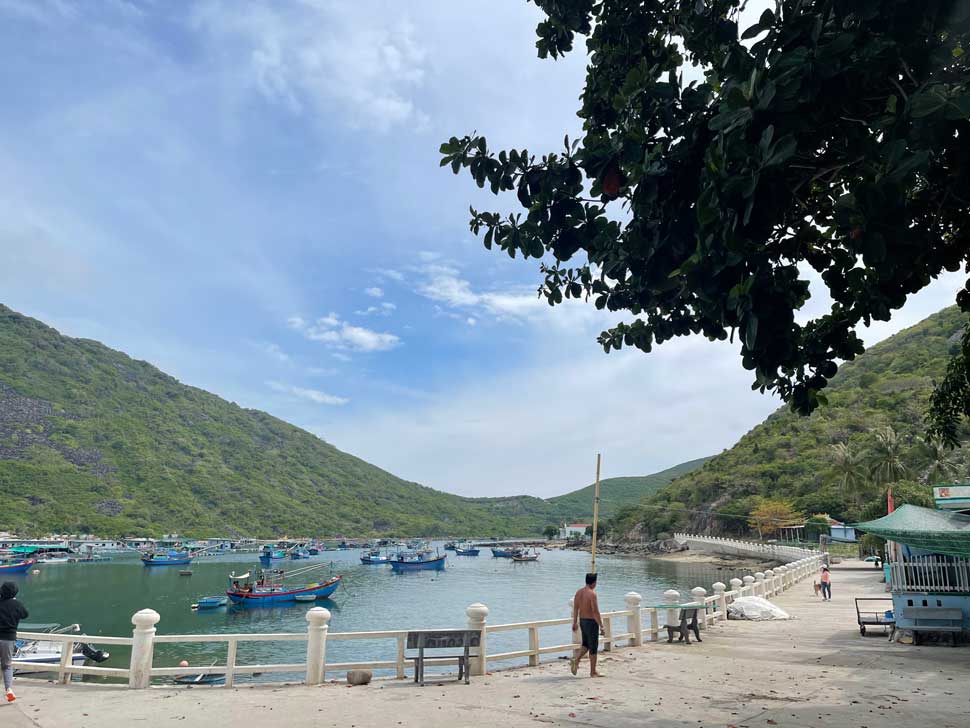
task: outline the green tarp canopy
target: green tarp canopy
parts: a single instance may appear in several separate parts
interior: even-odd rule
[[[921,507],[907,504],[901,506],[892,513],[878,519],[860,523],[852,524],[856,530],[875,535],[911,547],[954,556],[970,557],[970,516],[952,512]]]
[[[22,545],[18,546],[15,546],[10,549],[11,552],[18,553],[27,554],[31,554],[37,551],[41,547],[34,545]]]

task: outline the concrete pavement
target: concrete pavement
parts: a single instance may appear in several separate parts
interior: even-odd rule
[[[230,724],[271,728],[301,728],[305,726],[449,728],[500,725],[512,728],[535,725],[629,727],[768,726],[929,726],[933,728],[963,728],[970,723],[970,647],[914,646],[897,645],[880,636],[861,637],[856,624],[853,597],[884,594],[878,572],[849,568],[858,564],[848,563],[833,567],[833,602],[823,603],[806,580],[773,600],[797,618],[787,622],[728,622],[702,632],[703,644],[649,644],[640,649],[624,648],[602,656],[603,680],[570,676],[566,661],[553,661],[538,667],[496,672],[467,686],[449,683],[418,688],[409,681],[380,680],[369,686],[351,688],[333,682],[319,687],[258,685],[233,688],[155,688],[143,691],[86,684],[65,686],[19,680],[20,701],[0,708],[0,726],[14,728],[100,728],[174,725],[207,728]]]

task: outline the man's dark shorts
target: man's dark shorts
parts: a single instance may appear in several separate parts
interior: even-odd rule
[[[579,620],[579,624],[582,637],[582,646],[588,649],[590,654],[597,654],[599,641],[599,626],[595,619],[591,619],[583,618]]]

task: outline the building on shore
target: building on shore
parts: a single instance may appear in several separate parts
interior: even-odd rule
[[[559,539],[566,540],[580,538],[584,538],[586,535],[586,530],[593,524],[587,523],[563,523],[559,530]]]

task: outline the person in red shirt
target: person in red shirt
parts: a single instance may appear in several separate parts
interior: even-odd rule
[[[822,568],[821,576],[820,578],[823,601],[831,601],[831,575],[827,566]]]
[[[572,632],[581,631],[582,637],[582,646],[578,654],[570,659],[570,668],[573,675],[577,674],[580,660],[589,653],[590,677],[603,677],[596,671],[599,635],[604,633],[601,615],[598,606],[598,600],[595,591],[598,576],[594,573],[587,573],[585,579],[585,586],[576,592],[574,598]]]

